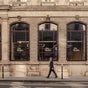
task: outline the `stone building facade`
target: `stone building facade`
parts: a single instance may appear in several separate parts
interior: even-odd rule
[[[59,78],[61,78],[63,72],[63,77],[82,76],[88,76],[88,37],[87,33],[88,27],[88,1],[86,0],[63,0],[63,3],[62,0],[0,0],[0,76],[1,78],[4,74],[4,77],[23,77],[38,76],[42,76],[46,77],[48,73],[48,69],[49,59],[51,57],[53,57],[55,66],[55,69]]]

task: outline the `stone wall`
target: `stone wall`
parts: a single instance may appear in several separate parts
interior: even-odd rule
[[[49,69],[48,64],[49,64],[48,62],[38,61],[38,24],[42,22],[45,22],[46,20],[47,15],[49,15],[50,19],[51,22],[55,22],[58,26],[58,51],[59,58],[58,56],[58,61],[55,62],[55,71],[56,71],[59,78],[61,78],[61,74],[63,73],[63,76],[64,78],[74,76],[88,76],[88,61],[82,61],[78,62],[76,61],[72,62],[68,62],[66,59],[66,39],[67,33],[66,35],[67,29],[67,25],[68,23],[76,21],[77,22],[82,22],[86,24],[88,30],[88,7],[82,9],[80,8],[74,8],[74,11],[72,11],[72,8],[68,10],[63,8],[63,10],[57,8],[59,8],[59,7],[52,9],[54,10],[52,11],[48,11],[51,10],[52,10],[51,6],[49,9],[47,6],[47,8],[41,9],[37,9],[37,12],[35,7],[34,12],[32,8],[32,11],[30,10],[25,11],[24,9],[18,10],[20,9],[12,9],[9,11],[2,10],[2,11],[0,14],[0,23],[2,26],[2,46],[2,59],[0,62],[2,64],[8,63],[5,65],[4,66],[4,73],[3,73],[2,72],[3,69],[1,64],[0,67],[0,77],[2,77],[2,73],[5,77],[24,77],[37,76],[41,76],[46,77],[48,73]],[[30,44],[30,61],[23,61],[25,62],[18,61],[20,62],[14,61],[10,61],[9,56],[10,48],[9,44],[10,44],[10,24],[15,23],[13,22],[18,22],[20,21],[25,22],[29,24],[30,24]],[[88,50],[88,35],[87,36],[87,52]],[[18,17],[19,15],[21,18],[20,20]],[[88,55],[87,53],[87,57],[88,59]],[[53,73],[51,76],[53,77]],[[82,10],[86,9],[85,10],[85,11]],[[86,32],[88,33],[88,31]],[[44,11],[45,10],[47,11]],[[47,9],[48,8],[48,10]]]
[[[40,77],[38,76],[42,77],[46,77],[47,76],[49,71],[49,67],[48,64],[38,65],[40,64],[32,65],[34,64],[30,65],[32,64],[27,65],[23,65],[19,64],[20,65],[14,64],[10,64],[8,65],[4,65],[4,68],[2,68],[1,64],[0,67],[0,75],[1,79],[3,75],[4,78],[9,77]],[[58,64],[55,64],[55,70],[58,76],[58,78],[61,78],[63,75],[63,78],[76,77],[82,77],[86,76],[87,78],[88,74],[88,65],[86,64],[87,65],[83,64],[85,65],[82,64],[78,65],[72,64],[68,64],[70,65],[66,64],[62,65],[60,64],[56,65]],[[51,73],[51,77],[54,77],[53,73],[52,75]]]

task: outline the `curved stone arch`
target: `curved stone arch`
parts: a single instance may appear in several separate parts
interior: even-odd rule
[[[78,23],[82,24],[86,26],[88,24],[82,21],[71,21],[66,24],[67,26],[72,23]]]
[[[12,24],[13,25],[17,23],[22,23],[26,24],[30,26],[30,24],[24,21],[17,21],[10,23],[10,28]]]
[[[52,23],[58,26],[58,23],[51,21],[43,21],[38,24],[39,25],[43,24],[47,22]]]

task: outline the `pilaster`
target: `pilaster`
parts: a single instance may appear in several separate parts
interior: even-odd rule
[[[9,32],[8,28],[9,30],[8,25],[8,18],[6,17],[7,18],[3,17],[2,20],[2,29],[1,34],[2,32],[1,36],[2,34],[2,61],[9,61]]]
[[[37,36],[38,38],[37,31],[37,27],[38,29],[37,25],[36,20],[32,20],[30,23],[30,36],[29,34],[30,38],[30,62],[35,62],[33,63],[37,62],[38,54],[37,56],[38,52],[37,54],[38,50],[37,49],[38,47],[37,48],[38,43],[37,45],[38,40],[36,39],[38,39]]]
[[[58,32],[59,36],[58,35],[59,39],[58,37],[59,40],[59,63],[65,63],[66,61],[66,23],[65,22],[61,22],[60,24],[59,22],[59,34]]]
[[[3,0],[4,5],[9,5],[9,1],[11,0]]]

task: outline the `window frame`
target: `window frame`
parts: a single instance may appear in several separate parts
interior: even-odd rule
[[[38,25],[38,61],[49,61],[49,59],[45,60],[44,59],[42,60],[39,59],[39,52],[40,54],[39,49],[39,42],[42,42],[40,41],[39,40],[39,32],[55,32],[56,31],[57,35],[56,42],[57,46],[56,44],[57,50],[57,59],[54,61],[58,61],[58,56],[59,58],[58,51],[58,25],[56,23],[49,21],[51,22],[44,21],[46,22],[43,22],[39,24]],[[57,26],[57,30],[53,30],[54,31],[50,30],[39,30],[40,25],[45,24],[47,23],[50,23],[50,25],[53,24]],[[43,43],[46,42],[45,40]],[[50,42],[48,41],[47,41],[48,43]],[[53,39],[52,41],[54,42]],[[53,52],[54,52],[54,51],[53,50]]]
[[[28,23],[22,21],[22,22],[14,22],[14,23],[10,24],[10,53],[9,56],[10,56],[10,61],[29,61],[30,60],[30,25]],[[20,60],[20,59],[16,60],[16,58],[14,56],[15,53],[14,53],[14,49],[13,49],[16,44],[21,45],[21,47],[23,47],[23,45],[28,44],[28,59],[23,59],[23,60]],[[20,29],[16,29],[14,30],[14,29],[12,29],[12,26],[15,26],[15,25],[20,23],[20,24],[22,23],[23,24],[27,25],[25,27],[29,27],[27,29],[24,29],[24,28],[20,30]],[[16,38],[16,36],[14,34],[17,34],[17,33],[24,33],[24,39],[19,41],[19,42],[17,42],[18,40],[14,40],[14,38]],[[25,34],[25,33],[28,33],[28,35]],[[28,41],[27,41],[27,38],[28,38]],[[27,48],[26,46],[25,49]],[[12,53],[13,55],[11,55]],[[15,45],[12,44],[15,44]],[[22,26],[23,26],[23,25]],[[14,36],[15,36],[15,37]],[[26,39],[26,40],[25,39]],[[26,54],[27,54],[27,53]]]
[[[66,49],[66,60],[69,61],[87,61],[87,32],[86,34],[87,29],[87,25],[85,23],[81,22],[71,22],[67,24],[67,36]],[[82,42],[83,46],[82,48],[83,48],[82,52],[83,52],[81,56],[82,56],[80,60],[69,60],[67,55],[68,55],[67,49],[68,45],[67,47],[68,43],[68,32],[75,33],[73,32],[79,33],[83,33],[83,37],[81,38],[85,38],[84,39],[78,42],[81,42],[82,41],[83,43]],[[85,26],[85,30],[80,30],[76,31],[72,30],[68,30],[68,27],[71,23],[72,25],[74,23],[78,23]],[[70,40],[72,41],[69,41],[70,44],[73,40]],[[85,54],[85,58],[83,57]],[[77,42],[76,40],[75,44]],[[74,59],[74,58],[73,57],[73,59]]]

